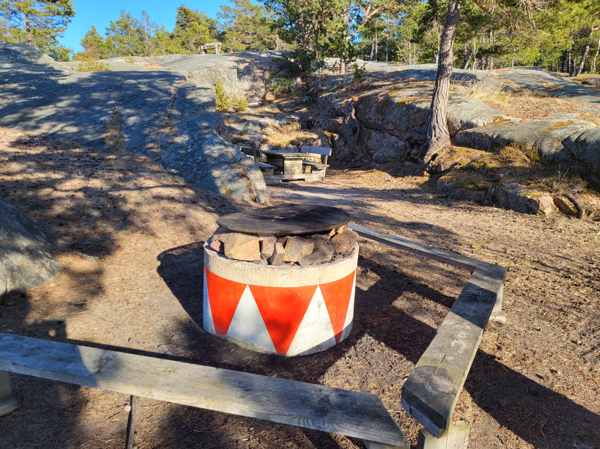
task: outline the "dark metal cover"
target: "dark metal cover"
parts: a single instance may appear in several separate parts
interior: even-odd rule
[[[276,236],[281,236],[311,234],[328,232],[333,229],[347,224],[351,219],[348,213],[341,209],[329,206],[311,205],[280,205],[227,215],[219,218],[216,222],[222,227],[231,231],[249,234],[272,234]]]

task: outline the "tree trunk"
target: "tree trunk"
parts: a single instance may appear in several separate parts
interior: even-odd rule
[[[494,70],[494,58],[492,53],[490,53],[490,61],[489,70]],[[489,41],[490,46],[493,46],[494,40],[493,30],[490,30]]]
[[[389,15],[387,15],[387,19],[386,36],[386,62],[389,62],[389,40],[390,36],[389,23]]]
[[[33,46],[33,41],[32,36],[30,19],[29,14],[25,13],[25,28],[27,39],[27,45],[31,47]]]
[[[567,60],[568,72],[569,77],[572,77],[573,75],[572,53],[572,50],[568,50],[567,56]]]
[[[586,59],[588,55],[590,47],[590,43],[588,39],[588,41],[585,45],[583,54],[579,65],[575,74],[576,77],[580,76],[584,68]]]
[[[596,53],[593,59],[592,65],[592,69],[591,71],[592,73],[596,73],[596,65],[597,59],[600,53],[600,37],[597,44],[597,48]]]
[[[464,46],[463,53],[463,64],[462,69],[465,70],[468,68],[470,60],[470,57],[466,41]]]
[[[375,36],[374,46],[375,50],[374,52],[374,56],[376,63],[378,60],[378,32],[376,29]]]
[[[434,156],[447,147],[450,142],[450,137],[447,124],[447,107],[449,95],[449,89],[453,68],[453,46],[456,30],[460,17],[461,0],[455,0],[449,4],[447,16],[442,36],[439,52],[439,60],[435,85],[429,115],[427,135],[427,151],[424,157],[424,161],[427,162]]]
[[[412,45],[410,41],[409,40],[408,47],[408,65],[411,65],[412,63],[412,55],[411,50],[412,52],[411,45]]]

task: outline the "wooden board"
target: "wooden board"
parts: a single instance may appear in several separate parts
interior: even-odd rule
[[[303,153],[313,153],[323,155],[330,156],[332,152],[332,148],[327,147],[307,146],[301,146],[300,150],[302,154]]]
[[[484,330],[494,309],[498,309],[502,302],[502,293],[506,272],[505,268],[384,233],[350,222],[349,227],[364,237],[473,272],[470,279],[455,302],[449,313],[438,329],[436,335],[420,359],[404,384],[402,391],[402,404],[404,409],[436,437],[442,437],[449,427],[455,406],[481,341]]]
[[[308,161],[303,161],[303,164],[306,165],[317,168],[324,169],[329,167],[329,165],[321,163],[312,162]]]
[[[306,173],[294,175],[264,175],[265,183],[268,185],[280,184],[284,181],[296,181],[315,182],[322,181],[324,177],[324,170],[314,171],[311,173]]]
[[[344,210],[330,206],[310,205],[296,205],[292,204],[263,208],[227,215],[219,218],[217,222],[220,226],[231,231],[252,234],[272,234],[279,236],[310,234],[328,232],[333,229],[349,223],[350,217]]]
[[[408,449],[409,445],[403,433],[385,409],[379,397],[366,393],[349,391],[288,380],[155,358],[0,333],[0,369],[23,374],[145,397],[211,410],[314,429],[396,446],[403,449]]]

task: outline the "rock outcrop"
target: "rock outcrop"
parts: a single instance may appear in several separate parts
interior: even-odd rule
[[[0,125],[32,133],[43,134],[59,139],[108,151],[121,150],[143,152],[150,155],[172,173],[178,175],[195,186],[243,200],[269,202],[269,194],[263,178],[253,161],[228,142],[228,134],[215,109],[214,89],[198,87],[183,75],[166,70],[156,71],[141,70],[114,72],[80,72],[59,69],[54,66],[0,62]]]
[[[510,120],[499,118],[490,124],[458,133],[455,138],[457,144],[473,148],[491,151],[498,151],[506,146],[511,145],[524,151],[533,150],[539,154],[539,158],[550,163],[555,162],[555,155],[564,148],[563,141],[573,134],[589,129],[596,128],[594,123],[586,121],[573,119],[569,120],[540,120],[522,121],[514,119]]]
[[[23,213],[14,207],[0,200],[0,296],[16,290],[24,290],[40,286],[61,273],[61,266],[52,254],[56,247],[56,240],[49,234],[44,231]]]

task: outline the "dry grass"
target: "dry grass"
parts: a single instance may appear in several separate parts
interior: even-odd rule
[[[495,80],[486,77],[482,81],[476,82],[464,82],[454,83],[452,87],[455,91],[465,96],[476,99],[483,102],[491,101],[503,103],[507,103],[511,95],[509,91],[504,88],[503,84]]]
[[[513,91],[504,90],[502,84],[486,77],[483,81],[474,83],[459,83],[452,86],[454,90],[468,97],[476,99],[488,105],[505,111],[506,115],[517,118],[533,120],[545,119],[549,116],[556,113],[580,113],[580,119],[600,124],[600,115],[589,112],[582,113],[581,109],[589,106],[577,100],[553,97],[549,91],[535,91],[524,89]]]

